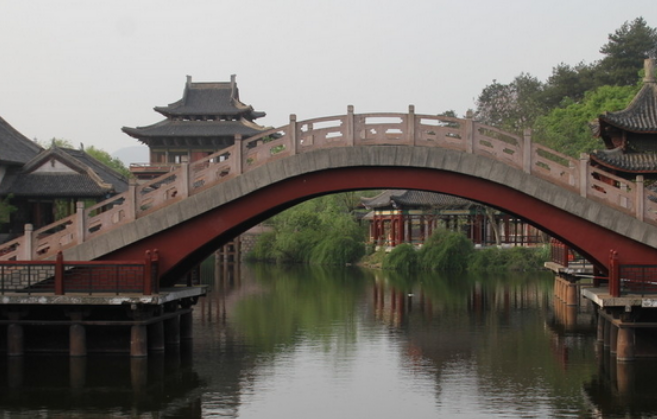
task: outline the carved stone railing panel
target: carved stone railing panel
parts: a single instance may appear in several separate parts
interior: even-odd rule
[[[298,151],[303,152],[320,148],[325,148],[341,146],[348,146],[346,128],[346,116],[334,117],[319,118],[308,121],[301,122],[297,124],[297,137]]]
[[[417,115],[415,122],[415,133],[416,137],[415,146],[439,147],[456,150],[465,151],[465,127],[464,120],[456,118],[421,115]]]
[[[578,160],[555,151],[538,144],[533,144],[531,156],[531,173],[536,176],[560,185],[571,190],[578,191],[580,174],[579,164]]]
[[[404,114],[368,114],[364,115],[356,115],[354,128],[355,136],[355,143],[359,145],[412,145],[412,141],[406,134],[407,121],[408,115]]]
[[[243,165],[243,172],[260,166],[274,159],[285,157],[292,154],[289,132],[289,126],[286,126],[285,129],[269,131],[268,133],[259,135],[256,137],[250,138],[241,142],[242,145],[241,150]]]
[[[635,200],[634,196],[636,188],[634,183],[601,170],[590,168],[590,176],[588,180],[587,197],[609,205],[617,209],[632,215],[636,214]]]
[[[34,248],[32,254],[32,258],[45,259],[54,256],[60,251],[66,249],[75,245],[82,241],[78,239],[78,230],[76,225],[77,213],[59,220],[54,223],[36,230],[32,233]]]
[[[505,163],[513,167],[522,168],[523,155],[522,150],[522,138],[492,127],[482,125],[477,123],[474,128],[474,150],[475,154],[483,155]]]

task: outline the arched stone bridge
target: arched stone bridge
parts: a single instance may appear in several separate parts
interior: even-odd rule
[[[77,214],[0,246],[0,259],[28,260],[50,258],[62,249],[67,260],[140,260],[147,249],[159,249],[164,284],[174,279],[193,263],[199,262],[222,244],[254,225],[299,202],[319,195],[349,190],[394,188],[417,189],[452,194],[483,203],[521,217],[576,249],[604,271],[608,268],[610,250],[618,251],[621,264],[653,264],[657,259],[657,196],[643,187],[643,180],[628,181],[594,169],[587,159],[576,160],[532,142],[529,133],[518,136],[467,119],[415,114],[413,105],[407,113],[354,114],[351,105],[346,115],[318,118],[300,122],[292,114],[289,124],[245,140],[194,163],[181,165],[166,175],[142,185],[133,185],[128,192],[86,209],[79,208]],[[613,185],[599,180],[601,176],[613,180]]]

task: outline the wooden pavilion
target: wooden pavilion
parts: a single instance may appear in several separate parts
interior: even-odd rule
[[[231,75],[231,82],[193,82],[189,75],[181,99],[166,106],[158,106],[153,109],[167,118],[152,125],[134,128],[122,127],[123,131],[148,146],[150,151],[150,162],[146,164],[132,164],[130,170],[139,179],[151,179],[166,173],[175,165],[193,162],[231,145],[236,141],[255,135],[268,129],[253,122],[258,118],[265,116],[264,112],[255,111],[252,107],[240,101],[235,75]]]
[[[370,242],[383,247],[394,247],[402,243],[409,243],[420,247],[436,229],[443,228],[452,231],[461,231],[477,246],[500,245],[511,246],[540,244],[544,242],[544,235],[532,226],[519,219],[487,207],[481,204],[458,197],[444,194],[413,190],[386,190],[374,197],[361,199],[361,205],[371,211],[364,217],[370,221]]]
[[[642,87],[635,97],[625,109],[617,112],[607,112],[599,116],[596,122],[592,125],[594,134],[603,140],[606,149],[596,151],[590,154],[591,161],[597,165],[616,175],[628,178],[633,178],[640,174],[646,179],[657,180],[657,83],[655,77],[655,58],[647,58],[644,65],[645,73]]]

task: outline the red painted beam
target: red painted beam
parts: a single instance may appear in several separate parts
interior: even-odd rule
[[[268,186],[183,223],[106,256],[102,260],[142,260],[145,250],[158,248],[160,256],[159,268],[166,277],[165,282],[169,282],[186,271],[188,267],[201,261],[221,245],[249,227],[288,207],[307,199],[324,194],[352,190],[377,189],[416,189],[450,194],[477,201],[523,218],[576,249],[603,270],[608,269],[610,249],[617,250],[621,264],[637,264],[654,263],[657,259],[657,250],[648,246],[615,233],[504,185],[453,172],[407,167],[354,167],[316,172],[288,179]]]

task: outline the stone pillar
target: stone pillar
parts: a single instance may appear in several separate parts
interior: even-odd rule
[[[153,323],[148,326],[148,345],[149,351],[154,352],[165,352],[165,342],[164,321],[158,321]]]
[[[618,331],[617,344],[617,360],[622,362],[633,361],[635,357],[635,332],[633,328],[625,327],[620,327]]]
[[[578,304],[578,300],[577,283],[567,282],[566,285],[566,296],[565,301],[568,306],[577,306]]]
[[[614,326],[611,321],[607,321],[605,322],[604,333],[604,339],[603,343],[605,348],[609,348],[610,347],[611,339],[611,330]]]
[[[189,312],[180,315],[180,340],[189,340],[193,339],[193,317],[191,309]]]
[[[69,329],[69,355],[72,357],[83,357],[87,355],[86,335],[86,331],[85,327],[81,324],[72,324]]]
[[[177,315],[169,319],[165,320],[165,339],[166,345],[172,345],[179,346],[180,342],[180,317],[181,316]]]
[[[616,354],[617,352],[618,333],[619,329],[617,326],[612,324],[610,328],[610,351],[612,354]]]
[[[19,324],[14,323],[8,325],[7,330],[7,355],[11,357],[16,356],[22,356],[24,353],[24,337],[23,326]]]
[[[604,334],[605,324],[607,320],[606,319],[603,315],[603,314],[602,310],[599,310],[597,318],[597,341],[601,343],[604,341]]]
[[[83,389],[86,383],[87,359],[86,357],[74,357],[69,360],[69,368],[70,384],[71,388],[76,389]]]
[[[146,357],[148,354],[148,345],[147,330],[146,326],[142,325],[133,325],[131,328],[130,353],[130,357]]]

